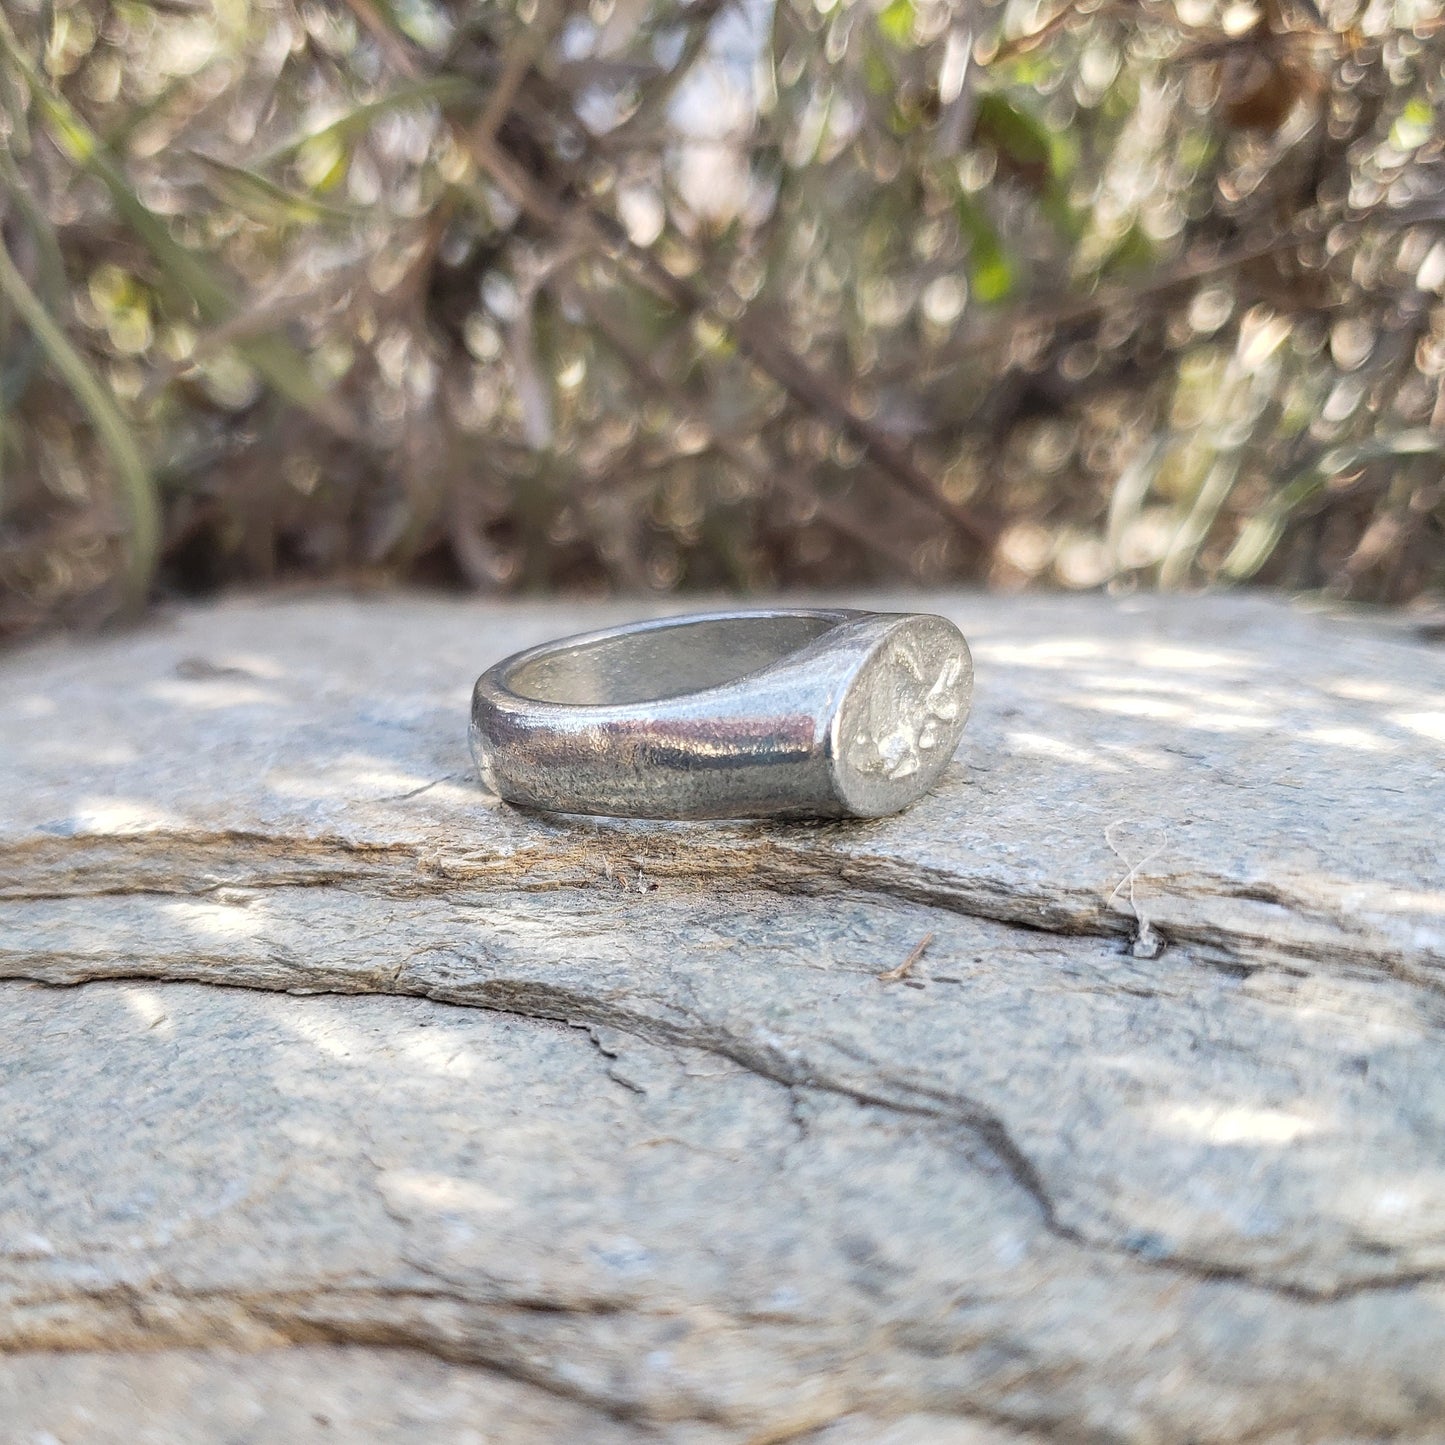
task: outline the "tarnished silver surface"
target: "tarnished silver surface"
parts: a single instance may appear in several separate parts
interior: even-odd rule
[[[471,748],[484,786],[508,802],[549,811],[674,819],[738,817],[874,817],[896,812],[914,802],[938,780],[959,742],[970,702],[973,666],[965,639],[946,618],[922,614],[883,614],[841,609],[799,608],[694,615],[649,621],[552,642],[511,656],[483,673],[473,690]]]

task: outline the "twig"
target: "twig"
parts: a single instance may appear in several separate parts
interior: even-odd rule
[[[644,97],[633,114],[607,135],[605,149],[615,149],[618,142],[628,143],[634,140],[647,122],[664,111],[673,96],[703,53],[713,23],[733,0],[695,0],[679,17],[688,27],[686,39],[678,59],[659,79],[651,81],[646,87]]]
[[[977,56],[980,64],[995,64],[1008,61],[1030,52],[1052,38],[1054,34],[1081,13],[1075,0],[1068,0],[1050,18],[1031,32],[1003,42],[993,52]]]
[[[800,480],[793,471],[765,475],[763,464],[737,439],[713,428],[695,399],[627,336],[620,326],[580,288],[572,287],[568,293],[585,312],[596,331],[646,387],[664,398],[674,409],[693,416],[708,426],[714,448],[740,471],[759,482],[768,483],[775,475],[790,489],[802,492]],[[825,498],[817,498],[818,517],[830,527],[906,573],[912,573],[911,560],[901,556],[872,529]]]
[[[730,332],[740,352],[805,408],[827,419],[855,442],[880,471],[939,515],[976,546],[989,550],[996,539],[996,528],[971,511],[943,496],[902,447],[853,409],[826,379],[810,368],[734,296],[708,298],[684,278],[674,275],[647,249],[634,244],[618,222],[577,198],[565,204],[541,185],[499,145],[494,128],[485,123],[492,114],[499,126],[531,61],[528,47],[514,47],[481,122],[461,137],[476,162],[517,206],[551,229],[578,233],[585,242],[625,261],[647,285],[688,316],[708,316]],[[405,42],[388,27],[370,0],[346,0],[353,12],[386,50],[389,60],[410,79],[418,75],[417,61]]]
[[[899,981],[905,979],[930,945],[934,942],[936,935],[930,931],[920,940],[900,964],[893,968],[876,976],[880,981],[889,982]]]
[[[556,5],[543,0],[536,17],[520,31],[506,51],[502,68],[470,139],[474,143],[488,143],[496,138],[511,109],[521,85],[551,39],[557,17]]]
[[[420,77],[420,67],[407,41],[392,28],[370,0],[346,0],[347,6],[376,42],[394,68],[409,79]]]
[[[311,287],[288,294],[276,294],[261,300],[201,333],[185,357],[158,366],[142,388],[137,401],[141,408],[151,405],[161,392],[202,361],[225,349],[272,333],[296,318],[327,302],[353,283],[376,253],[369,252],[355,260],[346,262]],[[394,244],[394,237],[388,237],[388,244]]]
[[[570,210],[490,140],[472,146],[473,157],[516,205],[549,228],[577,230],[589,243],[627,263],[646,284],[684,314],[709,317],[730,332],[740,352],[807,409],[827,419],[849,436],[884,474],[950,523],[972,542],[987,549],[995,539],[995,529],[971,511],[944,497],[901,447],[850,407],[824,378],[810,368],[778,339],[774,327],[765,327],[739,303],[735,320],[717,298],[707,298],[688,281],[672,273],[649,251],[632,243],[618,223],[579,200]]]

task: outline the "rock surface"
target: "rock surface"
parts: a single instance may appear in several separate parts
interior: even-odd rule
[[[331,597],[184,610],[123,638],[47,644],[0,665],[0,1441],[491,1440],[916,1442],[1445,1440],[1445,654],[1384,621],[1311,614],[1271,599],[928,599],[965,628],[979,665],[973,719],[941,788],[904,816],[851,826],[668,825],[532,818],[489,803],[468,775],[464,722],[471,678],[503,652],[637,610]],[[903,977],[880,979],[929,939]]]

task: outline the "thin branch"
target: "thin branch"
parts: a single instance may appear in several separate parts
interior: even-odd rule
[[[738,302],[736,318],[714,297],[704,296],[693,284],[669,271],[650,251],[631,242],[618,222],[582,202],[563,205],[493,141],[474,144],[473,158],[518,207],[559,234],[570,229],[596,247],[626,263],[641,280],[686,316],[706,316],[729,332],[740,351],[806,409],[828,420],[859,446],[880,471],[943,518],[972,543],[988,549],[995,541],[995,529],[974,513],[944,497],[901,447],[870,421],[858,414],[829,382],[789,350],[771,327],[765,327]]]
[[[642,101],[631,115],[605,137],[606,148],[611,150],[617,142],[631,143],[647,122],[662,113],[704,51],[714,22],[733,0],[696,0],[679,18],[688,26],[686,39],[677,62],[658,77],[649,81]]]
[[[390,25],[371,0],[346,0],[347,6],[381,49],[394,69],[409,79],[418,79],[421,73],[421,68],[408,41]]]
[[[1021,327],[1031,325],[1060,326],[1111,311],[1125,309],[1199,281],[1237,269],[1253,261],[1292,250],[1337,227],[1363,227],[1375,224],[1401,229],[1418,224],[1438,223],[1444,218],[1437,203],[1427,202],[1393,209],[1384,207],[1332,217],[1327,228],[1316,214],[1305,217],[1309,230],[1297,224],[1271,236],[1245,242],[1224,250],[1186,257],[1149,275],[1101,288],[1082,296],[1045,298],[1023,303],[990,319],[987,325],[961,334],[960,341],[970,353],[1008,343]]]
[[[501,71],[490,93],[485,107],[469,139],[473,145],[490,143],[497,137],[516,99],[521,86],[550,42],[559,18],[559,10],[555,0],[541,0],[536,17],[515,35],[505,54]]]
[[[695,399],[656,364],[584,290],[573,286],[568,293],[586,313],[593,329],[623,361],[648,390],[661,396],[674,410],[692,416],[706,424],[717,452],[765,489],[778,481],[800,494],[806,489],[795,471],[771,472],[736,438],[712,428]],[[906,572],[912,572],[911,560],[901,556],[877,533],[827,499],[817,498],[819,518],[826,524],[875,555]]]
[[[901,963],[895,967],[877,975],[878,981],[893,982],[904,980],[920,960],[927,949],[935,940],[935,933],[929,932],[918,942]]]
[[[580,199],[564,204],[502,149],[493,130],[480,123],[461,138],[475,161],[518,207],[559,235],[570,231],[581,240],[625,261],[638,277],[685,315],[709,317],[731,334],[740,352],[806,409],[830,422],[851,439],[881,472],[945,520],[971,543],[987,551],[996,539],[996,527],[943,495],[900,445],[851,407],[828,380],[808,366],[734,297],[727,308],[663,266],[650,251],[631,242],[618,222]],[[378,13],[372,0],[346,0],[360,21],[383,44],[392,63],[410,79],[419,75],[417,58]],[[525,49],[514,49],[487,112],[495,111],[498,126],[531,62]],[[707,0],[700,26],[704,31],[725,0]],[[509,70],[519,72],[518,79],[504,87]]]

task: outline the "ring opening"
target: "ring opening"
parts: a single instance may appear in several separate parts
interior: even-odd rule
[[[661,700],[720,686],[761,670],[814,641],[837,624],[838,618],[801,615],[767,615],[691,621],[580,643],[525,662],[504,678],[513,693],[539,702],[582,705],[616,705]]]

